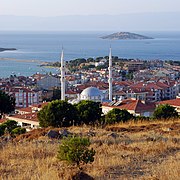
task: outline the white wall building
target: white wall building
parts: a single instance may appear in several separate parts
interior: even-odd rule
[[[10,95],[13,95],[15,98],[16,107],[28,107],[30,105],[34,104],[38,104],[42,101],[41,96],[42,98],[42,92],[40,91],[34,91],[27,88],[17,87],[15,88],[9,89],[9,92],[6,92]]]

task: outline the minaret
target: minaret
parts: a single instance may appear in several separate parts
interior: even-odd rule
[[[109,60],[109,69],[108,67],[109,71],[109,100],[112,101],[112,55],[111,48],[110,46]]]
[[[61,59],[61,66],[60,71],[61,69],[61,100],[65,100],[65,69],[64,54],[63,50],[62,48]]]

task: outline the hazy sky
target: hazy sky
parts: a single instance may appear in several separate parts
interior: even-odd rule
[[[0,0],[0,15],[15,15],[46,16],[50,16],[73,15],[90,15],[109,14],[111,15],[125,13],[158,12],[180,12],[180,0]]]

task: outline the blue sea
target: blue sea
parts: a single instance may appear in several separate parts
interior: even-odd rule
[[[59,71],[55,68],[43,68],[39,66],[41,62],[52,62],[59,61],[62,47],[63,45],[65,60],[69,61],[76,58],[87,58],[92,57],[105,56],[109,54],[109,47],[112,46],[112,52],[114,56],[118,56],[122,58],[130,58],[148,60],[154,60],[158,59],[163,60],[180,60],[180,32],[135,32],[143,35],[152,37],[155,39],[141,40],[104,40],[99,37],[113,33],[111,32],[12,32],[8,32],[0,32],[0,47],[7,48],[16,48],[18,51],[10,51],[0,52],[0,77],[7,77],[12,74],[29,76],[37,72],[42,73],[46,73],[51,71],[52,73],[56,73]]]

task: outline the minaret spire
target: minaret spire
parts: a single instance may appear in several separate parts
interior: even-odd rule
[[[112,53],[111,48],[110,46],[109,59],[109,69],[108,67],[109,71],[109,100],[112,101]]]
[[[62,46],[61,59],[61,69],[60,67],[61,73],[61,100],[65,100],[65,68],[64,55],[64,51]]]

